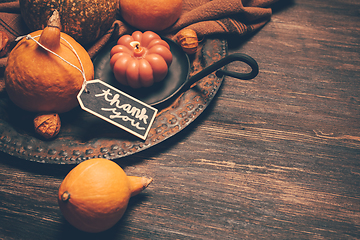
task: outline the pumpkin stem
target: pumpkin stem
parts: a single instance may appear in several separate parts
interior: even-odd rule
[[[61,195],[61,199],[63,202],[67,202],[70,198],[70,193],[67,191],[66,191]]]
[[[60,29],[61,29],[61,25],[59,12],[56,10],[55,9],[52,15],[49,19],[47,25],[49,27],[56,27]]]
[[[153,180],[152,178],[143,177],[129,176],[128,175],[128,179],[130,184],[131,197],[132,197],[138,194],[146,188]]]
[[[61,27],[59,11],[55,10],[52,15],[49,19],[47,25],[41,34],[39,41],[40,43],[51,50],[55,50],[56,48],[60,47],[60,37]]]

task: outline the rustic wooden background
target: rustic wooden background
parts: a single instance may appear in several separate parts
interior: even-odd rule
[[[154,177],[154,182],[141,194],[132,198],[125,215],[114,228],[99,234],[86,234],[75,229],[64,220],[58,207],[56,198],[59,185],[72,166],[45,165],[19,160],[0,152],[0,239],[211,239],[360,239],[360,46],[360,2],[356,0],[297,0],[293,1],[282,1],[274,6],[274,14],[271,21],[257,33],[241,42],[229,41],[230,52],[241,52],[249,54],[259,62],[260,73],[253,81],[241,81],[227,76],[222,87],[208,109],[192,124],[174,137],[145,151],[117,161],[129,175]],[[243,70],[244,66],[235,64],[228,65],[231,70]]]

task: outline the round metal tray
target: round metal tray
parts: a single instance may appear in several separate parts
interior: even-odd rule
[[[56,138],[49,140],[43,139],[34,132],[33,125],[33,119],[35,114],[24,111],[15,106],[9,99],[4,88],[0,93],[0,150],[6,153],[25,160],[53,164],[76,164],[88,159],[100,157],[110,159],[116,159],[136,153],[155,145],[175,135],[191,123],[204,111],[219,89],[224,77],[218,77],[214,74],[210,74],[199,81],[196,85],[189,89],[184,89],[168,102],[156,106],[159,111],[146,140],[144,141],[107,122],[100,119],[82,110],[78,107],[60,116],[62,123],[61,131]],[[200,50],[195,55],[190,57],[191,68],[189,72],[191,76],[227,55],[227,41],[216,39],[208,39],[201,44]]]

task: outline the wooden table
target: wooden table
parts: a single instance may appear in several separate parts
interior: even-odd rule
[[[154,182],[141,194],[132,198],[124,216],[116,226],[105,232],[97,234],[88,234],[76,230],[65,221],[58,207],[56,198],[59,185],[72,166],[38,164],[22,160],[0,153],[0,239],[236,239],[360,239],[360,46],[360,3],[356,0],[339,1],[297,0],[286,4],[282,1],[274,7],[274,14],[271,21],[257,33],[241,42],[229,42],[230,52],[240,52],[249,54],[259,62],[260,74],[253,81],[242,81],[227,77],[213,102],[198,119],[183,131],[162,143],[142,152],[117,161],[128,175],[149,176],[154,178]],[[241,70],[243,65],[229,64],[229,70]]]

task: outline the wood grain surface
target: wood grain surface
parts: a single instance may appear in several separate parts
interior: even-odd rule
[[[229,52],[242,52],[250,55],[258,61],[261,73],[252,81],[243,81],[227,77],[212,103],[198,119],[183,131],[162,143],[142,152],[116,161],[122,166],[128,175],[147,176],[154,178],[154,182],[141,194],[131,199],[124,217],[110,230],[97,234],[87,234],[74,229],[63,218],[57,204],[57,189],[72,165],[50,165],[28,162],[0,153],[0,239],[163,239],[360,239],[360,37],[360,2],[356,0],[296,0],[292,1],[281,1],[275,5],[271,21],[255,34],[238,42],[229,40]],[[245,71],[245,66],[233,63],[228,66],[228,70]]]

